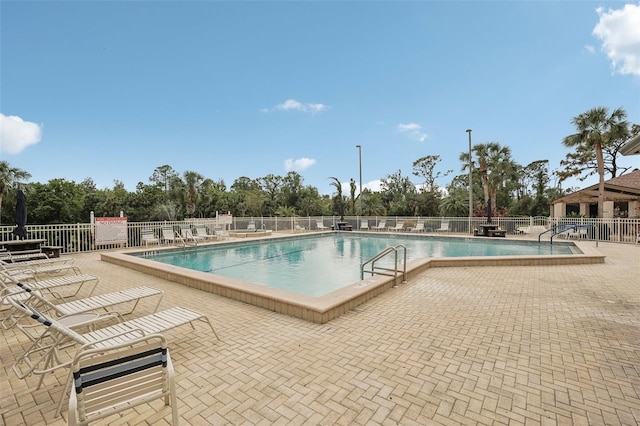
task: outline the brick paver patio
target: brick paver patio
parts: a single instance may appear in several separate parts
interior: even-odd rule
[[[605,264],[527,267],[435,268],[326,324],[319,325],[188,288],[100,261],[97,253],[77,255],[75,263],[84,272],[100,276],[98,293],[147,284],[166,291],[160,310],[179,304],[207,314],[222,340],[218,342],[205,326],[183,327],[167,333],[177,379],[180,414],[183,424],[204,425],[431,425],[520,425],[640,425],[640,245],[599,243],[599,250],[607,256]],[[14,330],[1,330],[0,402],[3,425],[66,424],[66,408],[62,419],[53,417],[67,371],[46,375],[42,389],[36,390],[37,378],[17,379],[10,367],[27,338]],[[102,424],[168,424],[171,410],[159,401],[110,418]]]

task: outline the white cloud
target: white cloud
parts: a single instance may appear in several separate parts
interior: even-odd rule
[[[289,110],[303,110],[304,108],[303,104],[295,100],[291,99],[287,100],[283,103],[276,106],[276,109],[288,111]]]
[[[321,112],[327,109],[327,106],[323,104],[307,104],[306,103],[305,108],[313,113],[316,113]]]
[[[374,180],[363,184],[363,189],[368,189],[373,192],[379,192],[381,191],[382,181],[380,180]]]
[[[28,146],[37,143],[41,140],[41,128],[38,124],[30,122],[26,122],[21,118],[17,116],[6,116],[0,112],[0,153],[14,154],[18,154]]]
[[[600,18],[598,23],[593,30],[592,34],[602,41],[601,50],[606,53],[612,63],[612,68],[617,72],[621,74],[627,74],[640,75],[640,4],[627,4],[621,9],[604,11],[602,8],[598,8],[597,12]]]
[[[284,102],[275,106],[272,110],[289,111],[293,111],[310,112],[314,114],[322,112],[328,109],[328,106],[323,104],[317,103],[302,103],[293,99],[289,99]],[[264,108],[260,111],[265,112],[271,111],[267,108]]]
[[[303,158],[297,159],[289,159],[285,160],[284,165],[286,172],[293,171],[302,171],[310,167],[317,162],[315,159]]]
[[[421,131],[421,126],[415,123],[410,123],[406,124],[401,124],[397,125],[397,130],[402,133],[407,133],[411,138],[420,142],[424,142],[427,138],[427,134]]]
[[[595,50],[594,46],[590,45],[585,45],[584,47],[586,51],[592,54],[596,51]]]

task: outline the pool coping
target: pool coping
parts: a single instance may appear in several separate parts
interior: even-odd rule
[[[291,316],[323,325],[397,285],[401,288],[401,277],[381,276],[371,276],[325,295],[317,297],[308,296],[259,285],[236,279],[166,264],[141,257],[132,256],[131,253],[144,252],[144,249],[138,248],[115,252],[101,253],[101,260],[173,282]],[[516,266],[536,266],[588,264],[604,263],[605,257],[595,247],[583,242],[573,242],[582,254],[560,255],[468,257],[446,258],[429,258],[415,259],[407,262],[406,281],[410,280],[416,275],[430,268],[443,267]],[[476,237],[458,237],[453,236],[449,238],[478,238]],[[267,241],[271,239],[262,237],[259,241]],[[221,244],[236,243],[232,240]]]

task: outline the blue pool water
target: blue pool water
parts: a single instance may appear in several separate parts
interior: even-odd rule
[[[407,248],[407,260],[432,257],[494,256],[572,254],[576,246],[559,244],[552,245],[520,241],[507,241],[503,239],[489,240],[401,235],[364,235],[360,233],[333,233],[329,234],[292,238],[256,241],[235,244],[201,247],[139,255],[149,259],[177,266],[234,278],[257,284],[286,290],[310,296],[321,296],[360,280],[360,265],[388,247],[402,245]],[[376,264],[382,266],[392,266],[393,259],[392,255]]]

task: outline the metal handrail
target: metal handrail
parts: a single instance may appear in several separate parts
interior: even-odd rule
[[[372,258],[362,263],[360,269],[360,280],[364,279],[364,272],[370,273],[373,277],[374,274],[389,276],[393,276],[394,278],[393,288],[397,287],[398,263],[398,250],[403,248],[404,257],[402,273],[402,283],[406,283],[406,270],[407,250],[404,245],[398,245],[396,246],[392,246],[385,249]],[[394,267],[393,269],[375,266],[375,262],[392,252],[394,253]],[[365,266],[369,264],[371,265],[371,270],[365,270]],[[393,275],[387,272],[379,272],[382,271],[393,271]]]
[[[558,235],[562,233],[567,231],[572,226],[568,226],[564,224],[559,224],[561,225],[556,225],[538,234],[538,243],[542,242],[541,241],[541,236],[546,233],[553,232],[553,233],[550,238],[550,244],[554,243],[553,242],[553,236]],[[555,232],[559,229],[561,229],[561,231],[557,232]]]
[[[591,225],[573,224],[560,224],[554,226],[547,230],[546,230],[538,235],[538,242],[541,243],[541,236],[546,233],[553,232],[550,238],[550,244],[554,243],[553,242],[553,237],[562,234],[571,230],[576,231],[579,229],[588,229],[592,227]]]

